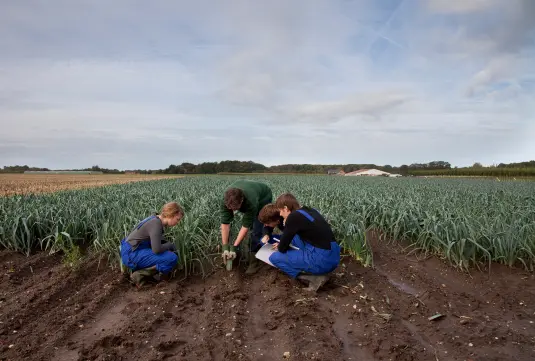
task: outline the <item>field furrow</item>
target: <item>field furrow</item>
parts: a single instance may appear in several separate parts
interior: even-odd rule
[[[58,259],[20,279],[20,285],[13,284],[5,271],[21,256],[0,251],[1,266],[4,271],[0,285],[2,290],[0,349],[3,359],[55,360],[280,360],[287,351],[292,360],[434,360],[501,360],[505,359],[530,360],[535,356],[535,335],[533,331],[535,290],[533,274],[496,266],[492,279],[483,271],[465,275],[432,257],[422,261],[378,240],[373,240],[374,255],[379,271],[363,267],[346,256],[327,285],[317,294],[308,294],[299,282],[290,279],[280,271],[266,265],[256,275],[244,275],[244,265],[230,272],[221,268],[204,280],[198,276],[147,286],[139,290],[124,281],[119,273],[108,268],[99,268],[95,261],[85,261],[82,268],[93,277],[82,278],[66,275],[69,268]],[[27,305],[32,293],[20,292],[22,286],[27,291],[43,286],[40,299],[50,301]],[[432,322],[427,318],[438,313],[444,316]],[[56,285],[66,278],[65,287]],[[17,311],[16,305],[22,305],[23,311]],[[58,289],[66,298],[58,297]]]

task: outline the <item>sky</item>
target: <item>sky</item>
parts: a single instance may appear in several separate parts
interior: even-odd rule
[[[535,1],[531,0],[228,0],[158,0],[150,1],[132,0],[1,0],[0,13],[0,166],[23,164],[54,169],[96,166],[123,169],[161,169],[173,164],[229,160],[251,160],[267,166],[294,163],[325,164],[367,163],[397,165],[443,160],[455,166],[468,166],[476,162],[487,165],[535,159]]]

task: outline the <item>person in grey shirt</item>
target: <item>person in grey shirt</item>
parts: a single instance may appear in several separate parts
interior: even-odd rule
[[[121,241],[121,262],[132,271],[130,278],[133,283],[139,287],[143,284],[144,277],[153,277],[158,273],[164,275],[169,274],[178,263],[178,257],[175,244],[171,242],[166,242],[164,235],[164,228],[176,226],[184,215],[182,208],[175,202],[171,202],[164,205],[160,213],[146,218],[138,224],[130,234]]]

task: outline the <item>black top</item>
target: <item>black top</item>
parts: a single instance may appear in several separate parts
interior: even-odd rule
[[[278,249],[281,253],[286,253],[292,240],[296,234],[304,241],[318,248],[329,250],[331,249],[330,244],[335,238],[330,226],[320,213],[309,207],[304,206],[300,209],[304,211],[313,219],[313,221],[309,220],[306,216],[297,210],[289,214],[285,223],[285,228],[281,237]]]

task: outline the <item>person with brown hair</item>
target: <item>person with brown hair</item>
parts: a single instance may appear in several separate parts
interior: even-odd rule
[[[249,180],[241,179],[232,183],[225,192],[220,204],[220,210],[221,228],[223,251],[222,255],[223,261],[232,260],[236,258],[236,249],[250,232],[250,251],[249,264],[246,274],[252,274],[257,272],[260,266],[258,261],[255,256],[257,251],[262,245],[261,241],[263,225],[257,218],[260,210],[265,205],[272,202],[272,192],[269,186],[261,182]],[[242,226],[234,242],[229,245],[230,225],[234,218],[234,212],[239,212],[243,213]]]
[[[176,226],[183,217],[184,213],[183,209],[175,202],[168,202],[162,208],[160,214],[152,215],[146,218],[136,225],[130,234],[121,241],[121,262],[132,271],[130,278],[133,283],[138,287],[142,285],[144,277],[153,277],[158,274],[163,275],[169,274],[178,262],[178,256],[175,244],[171,242],[166,242],[164,238],[164,228]]]
[[[285,230],[284,229],[284,218],[280,214],[279,210],[274,202],[266,205],[260,210],[258,218],[259,221],[264,224],[263,232],[263,236],[261,241],[263,244],[268,243],[273,243],[272,237],[274,229],[277,228],[281,231]]]
[[[307,206],[301,206],[295,197],[288,192],[278,197],[276,201],[276,206],[284,220],[284,230],[279,243],[272,246],[277,250],[268,258],[272,264],[293,278],[308,283],[308,290],[317,291],[328,279],[327,273],[332,272],[338,265],[340,261],[340,247],[336,241],[331,227],[324,217],[315,209]],[[295,248],[290,248],[291,243]]]

